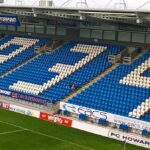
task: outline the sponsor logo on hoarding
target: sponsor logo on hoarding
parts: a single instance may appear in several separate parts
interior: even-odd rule
[[[10,104],[8,103],[3,102],[2,104],[2,108],[3,108],[7,110],[9,110],[10,106]]]
[[[126,141],[125,142],[137,145],[146,147],[150,148],[150,140],[145,138],[129,134],[125,134],[120,132],[121,133],[113,131],[112,131],[109,133],[109,137],[122,141]]]
[[[60,109],[63,110],[67,110],[69,112],[77,114],[84,114],[91,118],[97,119],[102,118],[106,119],[108,121],[113,123],[120,124],[124,123],[128,125],[129,127],[138,129],[142,130],[145,129],[150,130],[150,124],[147,122],[134,119],[130,118],[117,115],[101,111],[88,108],[75,105],[67,103],[61,102],[60,103]]]
[[[138,129],[142,130],[145,129],[150,131],[150,123],[148,122],[138,120],[130,118],[117,115],[113,115],[113,121],[112,119],[113,123],[120,124],[127,124],[129,127]]]
[[[40,119],[55,123],[60,124],[62,125],[71,127],[72,125],[72,121],[73,120],[62,117],[49,114],[42,112],[40,112]]]
[[[95,110],[89,109],[91,108],[82,107],[78,106],[80,107],[76,107],[75,105],[69,105],[66,103],[64,103],[63,106],[63,110],[66,110],[70,112],[80,114],[84,114],[92,118],[98,119],[101,118],[107,119],[107,113],[101,111]]]
[[[18,94],[16,93],[12,93],[12,97],[14,98],[18,98]]]
[[[11,94],[11,92],[10,91],[2,90],[0,88],[0,94],[6,95],[10,96]]]
[[[20,24],[19,20],[17,16],[8,16],[0,15],[0,25],[9,25],[13,26],[11,25],[16,26],[20,26]]]
[[[18,109],[18,107],[14,107],[10,106],[9,110],[15,112],[16,112],[30,116],[32,116],[32,115],[31,111],[23,109],[19,107]]]
[[[16,93],[12,92],[12,95],[10,95],[14,98],[21,99],[29,101],[34,102],[41,104],[45,104],[46,102],[46,100],[39,98],[27,95]]]
[[[40,112],[38,111],[27,108],[25,108],[23,107],[10,104],[9,110],[15,112],[20,113],[25,115],[32,116],[38,118],[39,118]]]

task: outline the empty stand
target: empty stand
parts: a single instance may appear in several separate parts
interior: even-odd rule
[[[150,51],[149,51],[133,63],[130,65],[121,64],[115,69],[104,77],[99,80],[91,86],[74,97],[68,101],[68,102],[73,104],[90,108],[103,111],[128,117],[136,117],[137,119],[144,120],[149,122],[150,120],[150,106],[149,99],[150,95],[149,82],[149,77],[143,77],[142,73],[149,67],[149,63]],[[121,79],[126,79],[126,76],[130,75],[130,73],[132,73],[136,76],[132,76],[134,80],[134,84],[133,82],[128,84],[128,80],[123,80]],[[142,80],[141,81],[137,79],[139,79],[139,76]]]
[[[71,41],[63,46],[63,47],[52,53],[45,53],[40,56],[29,63],[18,69],[2,79],[0,79],[1,85],[0,83],[0,88],[14,91],[24,93],[31,95],[36,95],[41,98],[51,101],[54,103],[58,101],[65,96],[69,94],[73,90],[69,86],[70,82],[71,83],[82,85],[84,84],[112,65],[111,63],[107,62],[108,55],[112,54],[116,54],[120,52],[124,47],[124,46],[108,44],[98,43],[91,43],[85,42]]]
[[[96,46],[94,46],[81,44],[74,47],[70,50],[74,52],[87,53],[88,55],[77,62],[73,65],[59,64],[58,63],[54,66],[53,67],[48,69],[49,72],[55,72],[59,74],[57,75],[41,85],[30,83],[28,82],[18,81],[12,85],[9,86],[10,89],[23,92],[27,92],[26,93],[38,95],[38,94],[43,92],[44,91],[53,86],[57,83],[70,75],[76,71],[81,68],[104,51],[106,50],[106,47]]]
[[[39,98],[43,98],[51,102],[55,103],[74,90],[68,87],[70,83],[76,84],[81,86],[101,73],[111,66],[113,65],[107,61],[108,56],[112,54],[118,54],[125,46],[99,43],[89,43],[85,42],[71,41],[52,53],[45,53],[36,58],[32,61],[11,73],[3,78],[0,79],[0,88],[2,89],[14,91],[21,93],[38,96]],[[68,101],[70,103],[98,110],[106,111],[111,113],[125,116],[134,117],[141,120],[150,121],[150,115],[149,111],[150,107],[149,99],[150,95],[149,88],[150,88],[149,71],[149,60],[150,52],[148,51],[147,53],[130,65],[120,64],[118,67],[91,86],[90,87]],[[5,42],[1,42],[1,49],[0,54],[3,55],[9,56],[13,51],[17,52],[17,50],[27,45],[26,43],[34,45],[38,42],[35,40],[24,40],[24,38],[17,38],[11,37],[6,43],[11,43],[7,46],[4,46]],[[18,55],[16,52],[14,58]],[[11,50],[7,48],[11,46]],[[3,61],[9,61],[9,57],[8,60]],[[24,51],[23,49],[20,50]]]

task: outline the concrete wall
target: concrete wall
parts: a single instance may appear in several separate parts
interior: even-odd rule
[[[42,36],[48,36],[52,38],[60,38],[68,40],[73,39],[71,40],[75,39],[92,40],[96,39],[99,40],[117,42],[137,43],[144,44],[150,44],[150,33],[146,32],[125,31],[120,31],[117,26],[111,25],[102,24],[98,26],[93,26],[93,27],[86,25],[80,25],[80,27],[74,27],[70,28],[64,27],[60,27],[41,25],[25,24],[20,25],[22,26],[15,28],[17,27],[5,26],[0,26],[0,32],[7,33],[11,32],[12,33],[24,34]]]

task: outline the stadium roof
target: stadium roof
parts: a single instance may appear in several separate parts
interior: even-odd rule
[[[150,13],[150,10],[146,9],[147,10],[143,9],[115,9],[111,8],[113,9],[107,8],[102,8],[98,9],[94,8],[87,8],[71,7],[48,7],[32,6],[19,6],[11,5],[13,6],[4,5],[0,5],[0,8],[13,9],[13,8],[18,9],[33,9],[31,8],[40,9],[55,10],[82,10],[91,11],[95,11],[100,12],[98,11],[109,12],[137,12],[146,13]]]
[[[52,17],[69,19],[82,20],[82,21],[86,20],[91,21],[98,21],[102,22],[102,21],[106,22],[117,23],[124,23],[131,24],[148,27],[150,24],[150,10],[139,10],[119,9],[115,9],[117,10],[111,9],[97,9],[83,8],[79,8],[59,7],[43,7],[23,6],[7,6],[3,5],[1,6],[0,7],[0,13],[3,14],[10,14],[22,16],[31,16],[45,18],[49,19]]]

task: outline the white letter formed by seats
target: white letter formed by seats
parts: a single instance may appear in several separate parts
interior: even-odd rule
[[[42,84],[44,85],[39,85],[27,82],[22,81],[18,81],[12,85],[9,86],[9,90],[10,89],[23,92],[32,94],[37,95],[42,92],[53,86],[57,83],[59,82],[73,73],[88,63],[96,57],[107,49],[107,47],[97,46],[81,44],[78,44],[69,51],[87,53],[88,55],[84,58],[77,62],[73,65],[62,64],[58,63],[51,68],[48,69],[48,71],[59,73],[59,75],[57,75],[53,78],[45,83]]]
[[[5,48],[10,46],[12,44],[16,44],[21,46],[23,46],[17,49],[11,53],[7,55],[0,55],[0,64],[2,64],[12,58],[16,56],[26,50],[37,42],[38,42],[38,39],[30,39],[26,38],[14,37],[13,39],[4,44],[0,46],[0,51],[4,50]]]
[[[120,81],[121,84],[131,85],[132,86],[141,87],[149,89],[150,87],[150,77],[146,77],[142,76],[143,73],[150,68],[150,58],[144,62],[135,69],[134,70],[133,72],[132,70],[130,74],[129,74],[121,80]],[[148,98],[144,101],[134,109],[133,110],[132,112],[129,112],[129,116],[131,117],[140,118],[140,117],[145,115],[145,113],[147,113],[150,109],[150,97]]]
[[[150,77],[145,77],[140,74],[142,74],[147,70],[150,68],[150,58],[144,62],[135,69],[134,70],[133,72],[132,70],[130,74],[129,74],[121,80],[120,81],[121,84],[131,85],[139,87],[148,88],[150,88]]]

